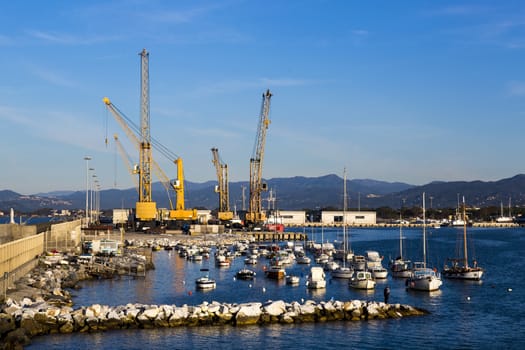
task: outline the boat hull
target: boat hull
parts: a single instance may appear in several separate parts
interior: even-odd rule
[[[308,281],[308,289],[322,289],[326,288],[326,280],[319,280],[315,281]]]
[[[270,269],[266,271],[266,276],[271,279],[275,279],[278,280],[283,279],[286,277],[286,273],[285,269],[276,267],[271,267]]]
[[[482,268],[472,268],[466,267],[468,268],[462,267],[464,268],[445,268],[442,272],[442,276],[446,278],[452,279],[469,280],[481,280],[484,272]]]
[[[420,270],[415,270],[413,276],[406,280],[406,284],[409,289],[414,290],[421,291],[425,291],[429,292],[439,290],[440,286],[442,285],[442,281],[432,269],[424,269]]]
[[[255,278],[256,274],[254,271],[246,269],[247,270],[241,270],[237,272],[236,277],[236,278],[244,280],[251,280]]]
[[[357,289],[370,290],[375,288],[376,282],[372,280],[351,280],[349,286],[355,289]]]
[[[299,285],[300,281],[300,277],[291,275],[286,277],[286,283],[289,285]]]
[[[216,282],[213,280],[207,279],[198,279],[196,282],[196,288],[202,290],[212,289],[216,288]]]
[[[380,269],[374,269],[372,270],[372,274],[375,279],[386,279],[388,275],[388,270],[387,270],[383,268],[378,268]]]
[[[356,272],[355,272],[353,277],[351,278],[349,282],[349,286],[355,289],[359,289],[368,290],[374,289],[376,285],[376,281],[373,278],[371,273],[366,271],[358,271]]]
[[[347,267],[341,267],[331,272],[332,279],[333,278],[345,279],[349,279],[351,278],[353,274],[353,270]]]

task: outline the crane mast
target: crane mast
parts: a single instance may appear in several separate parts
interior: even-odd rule
[[[172,183],[151,155],[152,146],[149,123],[149,75],[148,70],[149,54],[145,49],[139,54],[141,57],[141,122],[139,127],[123,115],[107,96],[103,98],[103,102],[125,132],[129,139],[139,152],[139,165],[136,171],[139,175],[139,202],[136,203],[136,215],[139,220],[143,221],[154,220],[157,216],[157,212],[156,203],[152,201],[151,192],[151,170],[157,176],[167,192],[170,206],[169,215],[169,219],[176,220],[197,220],[197,209],[185,209],[183,160],[179,156],[174,161],[171,153],[163,146],[156,143],[161,152],[174,162],[177,167],[177,179]],[[174,190],[176,194],[176,204],[174,209],[170,194],[170,190]],[[129,126],[133,126],[134,130]]]
[[[264,222],[266,216],[262,210],[262,203],[261,192],[267,190],[267,185],[262,182],[262,168],[266,135],[270,122],[269,116],[270,106],[270,102],[272,95],[269,89],[263,95],[263,97],[258,126],[256,141],[252,157],[250,160],[250,184],[249,205],[249,209],[246,215],[247,224],[254,225]]]
[[[139,200],[136,204],[136,216],[142,220],[152,220],[156,219],[157,215],[156,203],[152,201],[151,186],[151,147],[150,124],[149,97],[149,54],[144,48],[139,54],[141,57],[141,102],[140,106],[141,112],[140,134],[139,169]]]
[[[229,198],[228,169],[226,164],[221,161],[217,148],[212,148],[213,159],[212,161],[215,166],[218,180],[218,184],[214,190],[219,193],[219,206],[218,219],[221,221],[228,221],[233,219],[233,213],[230,211]]]

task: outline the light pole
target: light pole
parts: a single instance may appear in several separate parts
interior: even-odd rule
[[[95,223],[98,223],[99,211],[99,198],[98,200],[99,194],[99,183],[98,179],[96,179],[94,180],[95,186],[95,191],[94,206],[95,210],[94,215],[94,219]]]
[[[95,169],[94,168],[90,168],[91,171],[93,171],[91,183],[90,181],[90,207],[89,218],[91,223],[93,220],[93,210],[94,208],[93,203],[94,197],[93,199],[94,189],[94,181],[96,177],[96,176],[94,173]]]
[[[89,160],[93,159],[89,156],[85,156],[84,159],[86,162],[86,193],[85,212],[85,222],[86,228],[88,225],[88,203],[89,183]]]

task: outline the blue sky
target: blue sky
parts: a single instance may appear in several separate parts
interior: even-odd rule
[[[112,141],[116,132],[133,159],[139,157],[101,101],[107,95],[120,110],[139,124],[140,90],[140,51],[145,47],[149,52],[151,135],[183,160],[186,179],[197,183],[216,179],[210,149],[216,146],[229,168],[230,181],[247,180],[263,93],[268,88],[273,93],[262,177],[318,176],[334,173],[341,175],[346,166],[349,179],[362,178],[423,184],[436,180],[498,180],[524,172],[522,161],[525,120],[525,2],[521,1],[251,1],[247,0],[187,1],[4,1],[0,7],[0,48],[2,52],[0,82],[1,163],[0,188],[27,194],[57,190],[85,190],[86,165],[84,155],[94,157],[90,162],[103,189],[133,187],[132,180]],[[155,157],[168,176],[175,177],[176,167],[154,151]]]

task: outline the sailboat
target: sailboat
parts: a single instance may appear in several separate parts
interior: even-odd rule
[[[423,191],[423,262],[415,262],[412,276],[406,280],[406,284],[409,289],[421,291],[434,291],[439,289],[442,284],[441,276],[433,269],[427,267],[426,260],[426,228],[425,205],[425,194]]]
[[[497,218],[496,217],[496,222],[499,223],[512,223],[514,220],[511,214],[511,198],[509,198],[509,216],[504,216],[503,207],[503,202],[501,202],[501,216]]]
[[[389,266],[393,277],[400,278],[408,278],[412,276],[412,261],[403,259],[403,226],[402,213],[400,209],[400,215],[399,246],[399,256],[395,259],[390,261]]]
[[[346,210],[347,204],[347,200],[346,181],[347,183],[346,174],[346,167],[344,170],[344,181],[343,188],[344,192],[343,215],[343,254],[342,258],[343,264],[332,271],[331,274],[333,278],[348,279],[352,277],[353,273],[353,269],[352,269],[345,264],[348,258],[347,246]]]
[[[463,258],[454,258],[448,259],[452,264],[451,266],[445,265],[442,273],[445,278],[468,280],[481,280],[484,272],[482,268],[478,266],[476,260],[473,261],[473,266],[469,266],[468,261],[467,236],[467,228],[466,221],[467,223],[466,210],[465,200],[463,196],[463,218],[465,223],[463,231]]]

